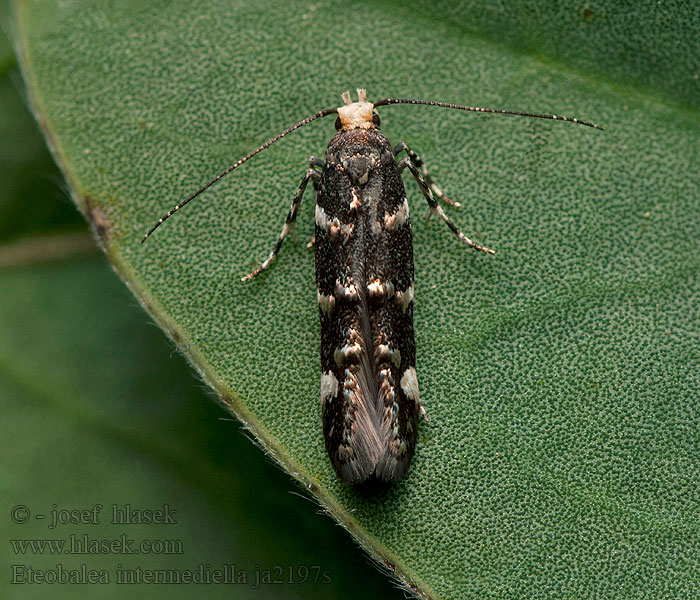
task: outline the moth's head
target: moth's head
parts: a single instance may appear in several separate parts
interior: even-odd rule
[[[335,126],[337,130],[349,131],[355,129],[374,129],[379,127],[380,123],[379,115],[374,109],[374,105],[366,100],[366,89],[357,89],[358,102],[351,102],[351,97],[348,91],[345,92],[340,96],[345,104],[337,109],[338,115]]]

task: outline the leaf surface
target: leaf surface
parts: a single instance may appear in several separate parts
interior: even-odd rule
[[[636,22],[657,42],[654,61],[633,62],[628,53],[596,70],[595,51],[580,61],[568,61],[556,19],[528,19],[527,34],[507,26],[499,37],[482,17],[471,22],[468,2],[452,16],[411,3],[248,3],[168,4],[162,11],[139,3],[27,2],[17,2],[19,47],[32,102],[81,210],[87,215],[118,272],[208,383],[286,469],[299,478],[360,542],[423,594],[438,598],[674,597],[699,593],[698,549],[699,415],[700,233],[697,74],[685,68],[682,82],[675,85],[679,55],[692,66],[692,9],[682,4],[634,16],[607,8],[591,21],[579,7],[566,14],[574,39],[623,48]],[[467,251],[436,219],[423,226],[424,202],[414,184],[406,180],[415,226],[418,375],[429,422],[423,424],[410,477],[381,496],[363,496],[335,479],[320,435],[318,326],[312,253],[304,247],[313,230],[313,201],[307,197],[299,215],[298,244],[286,243],[273,269],[250,284],[239,282],[272,248],[310,154],[321,156],[333,132],[332,119],[307,126],[264,152],[168,222],[144,247],[138,242],[148,227],[164,212],[239,157],[299,119],[338,102],[339,91],[366,86],[371,98],[415,97],[575,116],[605,125],[605,133],[567,124],[461,113],[428,107],[388,107],[382,111],[382,131],[395,143],[403,139],[422,156],[442,188],[465,207],[450,214],[465,232],[498,251],[494,258]]]

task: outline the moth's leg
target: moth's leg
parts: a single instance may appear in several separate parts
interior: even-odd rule
[[[244,282],[252,279],[268,268],[270,264],[274,261],[279,251],[284,240],[294,227],[300,203],[309,181],[311,179],[315,187],[322,174],[314,167],[320,159],[311,156],[310,162],[310,166],[300,184],[293,201],[280,236],[268,258],[255,270],[241,279]]]
[[[442,191],[433,181],[429,174],[428,169],[418,154],[408,147],[405,142],[401,141],[394,149],[394,155],[397,156],[400,152],[405,151],[413,164],[419,169],[426,183],[429,187],[434,195],[440,200],[442,200],[446,203],[455,207],[460,207],[461,204],[447,197]]]
[[[321,172],[317,172],[317,176],[312,178],[312,183],[317,197],[319,189],[319,185],[321,178],[321,173],[325,164],[325,163],[322,159],[312,156],[310,159],[310,165],[320,168]],[[315,242],[315,233],[307,244],[306,247],[310,249],[314,246]]]
[[[451,221],[435,199],[431,190],[422,175],[414,164],[409,156],[399,161],[398,166],[401,171],[406,167],[411,171],[430,207],[430,212],[429,217],[434,211],[443,220],[454,234],[462,241],[474,249],[495,255],[495,251],[477,244],[465,236]]]
[[[321,170],[323,169],[325,165],[325,161],[323,159],[313,156],[312,155],[309,159],[309,163],[310,167],[315,167]]]

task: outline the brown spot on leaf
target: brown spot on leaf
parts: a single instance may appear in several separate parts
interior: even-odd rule
[[[596,15],[594,11],[589,7],[586,7],[581,10],[581,15],[584,22],[589,23],[593,21],[596,17]]]
[[[97,235],[105,247],[108,245],[112,238],[112,224],[105,210],[89,196],[84,196],[87,217],[92,226],[94,231]]]

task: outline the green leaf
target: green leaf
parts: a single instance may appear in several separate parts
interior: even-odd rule
[[[425,596],[440,598],[695,597],[700,591],[698,516],[700,355],[700,238],[697,49],[693,9],[680,4],[627,13],[612,3],[563,8],[545,2],[532,16],[526,5],[497,9],[466,3],[425,9],[420,3],[245,3],[169,4],[162,10],[136,3],[53,2],[17,2],[17,32],[24,74],[35,110],[73,192],[120,275],[210,385],[284,467],[302,481],[359,542]],[[418,377],[430,422],[422,424],[416,457],[408,478],[381,496],[364,496],[335,479],[320,435],[318,328],[312,254],[303,244],[313,233],[313,202],[307,197],[299,216],[299,244],[287,243],[273,269],[248,285],[239,281],[272,247],[309,155],[321,155],[333,132],[332,119],[307,126],[261,154],[166,224],[142,247],[140,237],[162,213],[242,155],[297,120],[338,101],[339,91],[365,85],[371,97],[417,97],[575,116],[605,125],[605,133],[561,123],[460,113],[427,107],[386,107],[382,112],[383,132],[394,142],[404,140],[421,154],[443,189],[465,205],[451,214],[462,229],[498,251],[494,258],[467,251],[436,219],[422,226],[425,205],[413,182],[406,181],[415,222]],[[640,47],[654,58],[636,59]]]

